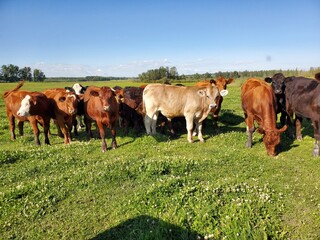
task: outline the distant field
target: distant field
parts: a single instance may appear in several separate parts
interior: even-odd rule
[[[67,146],[63,144],[63,139],[58,137],[55,127],[51,127],[51,146],[45,146],[43,135],[40,136],[41,146],[35,147],[31,129],[28,123],[25,124],[25,136],[19,137],[14,142],[10,141],[10,135],[2,96],[0,100],[0,233],[1,239],[176,239],[256,239],[318,239],[320,235],[320,158],[311,157],[314,142],[311,124],[305,120],[303,124],[303,142],[293,141],[283,134],[280,154],[275,157],[267,157],[261,134],[254,133],[252,150],[245,148],[246,137],[244,120],[240,102],[240,86],[242,81],[238,80],[228,87],[229,93],[224,100],[218,129],[213,129],[211,119],[207,120],[203,131],[206,143],[195,141],[192,145],[187,142],[186,130],[180,129],[178,139],[170,139],[168,135],[148,136],[144,134],[138,136],[132,131],[126,137],[119,127],[117,137],[118,149],[101,153],[101,139],[88,139],[84,131]],[[37,91],[53,88],[73,85],[65,82],[27,83],[21,89]],[[138,86],[142,83],[127,81],[110,81],[106,82],[86,82],[82,85]],[[0,95],[6,90],[12,89],[17,83],[0,83]],[[107,132],[108,149],[111,143],[110,132]]]

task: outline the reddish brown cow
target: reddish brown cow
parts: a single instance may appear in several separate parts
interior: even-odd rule
[[[44,128],[45,144],[50,144],[48,136],[50,125],[50,118],[53,116],[52,107],[49,100],[43,93],[37,92],[32,92],[21,90],[19,90],[23,85],[24,82],[20,82],[13,90],[6,91],[4,94],[4,99],[6,108],[6,112],[9,122],[10,129],[11,133],[11,140],[14,140],[16,138],[15,131],[15,118],[19,119],[18,120],[19,134],[23,136],[23,125],[25,121],[29,121],[33,129],[34,134],[35,138],[35,144],[40,145],[39,137],[39,133],[38,122]]]
[[[54,89],[50,89],[43,92],[51,101],[53,106],[54,112],[54,118],[58,127],[58,129],[60,128],[63,134],[64,138],[64,143],[67,144],[71,142],[71,133],[73,121],[76,115],[77,111],[77,107],[78,99],[76,94],[71,92],[69,92],[62,88],[58,88]]]
[[[116,99],[115,95],[114,90],[109,87],[100,87],[102,88],[92,86],[87,89],[84,95],[85,122],[90,137],[92,137],[91,125],[93,121],[95,121],[99,129],[100,136],[102,140],[102,152],[105,152],[107,149],[107,145],[105,139],[105,135],[104,126],[105,126],[111,129],[112,139],[112,147],[113,149],[117,148],[116,137],[116,124],[118,120],[119,116],[119,105]]]
[[[219,90],[220,91],[225,90],[227,89],[227,85],[233,82],[233,78],[225,79],[224,77],[220,76],[215,80],[216,87],[217,86]],[[218,96],[220,97],[217,100],[217,107],[216,109],[212,109],[211,113],[213,114],[213,121],[214,127],[218,127],[218,123],[217,125],[218,120],[218,116],[221,109],[221,106],[223,101],[223,97],[222,96]],[[195,85],[200,87],[205,86],[211,85],[213,81],[211,80],[204,80],[206,81],[198,82]]]
[[[285,131],[288,127],[286,125],[279,129],[276,128],[276,98],[271,86],[262,80],[253,78],[249,78],[243,85],[241,89],[241,94],[242,108],[244,112],[245,120],[247,127],[248,139],[245,146],[252,148],[252,133],[255,131],[254,120],[259,124],[258,132],[264,135],[263,139],[268,155],[276,156],[276,147],[280,142],[280,133]]]

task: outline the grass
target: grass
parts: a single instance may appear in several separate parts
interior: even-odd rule
[[[0,140],[1,144],[0,161],[0,234],[3,239],[209,239],[317,239],[320,235],[320,177],[319,158],[312,157],[312,150],[314,141],[310,122],[303,122],[303,142],[293,141],[283,134],[280,154],[275,157],[268,157],[260,135],[255,133],[253,139],[254,146],[250,149],[245,148],[246,137],[245,128],[240,102],[240,81],[228,87],[229,95],[225,97],[218,130],[212,128],[211,119],[207,121],[203,131],[206,142],[188,144],[186,130],[182,129],[177,139],[171,139],[166,135],[148,136],[144,134],[138,136],[132,131],[126,136],[119,127],[117,136],[118,148],[101,153],[101,139],[87,140],[85,132],[81,131],[79,136],[69,145],[63,145],[63,139],[56,136],[56,129],[52,126],[51,146],[42,145],[38,147],[34,146],[33,135],[29,124],[25,123],[25,136],[19,137],[14,142],[10,141],[10,136],[2,97],[0,101]],[[26,83],[23,89],[42,91],[47,88],[60,87],[71,85],[66,83]],[[110,86],[139,86],[140,82],[106,82]],[[0,84],[0,93],[13,88],[16,84]],[[109,131],[106,144],[110,147],[111,140]],[[95,85],[102,86],[103,82],[94,82]],[[39,141],[44,142],[43,133]]]

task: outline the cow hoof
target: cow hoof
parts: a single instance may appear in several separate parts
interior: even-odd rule
[[[319,148],[315,149],[314,148],[312,153],[314,157],[320,156],[319,155]]]
[[[297,135],[297,140],[300,141],[302,141],[302,136],[300,134],[298,137]]]

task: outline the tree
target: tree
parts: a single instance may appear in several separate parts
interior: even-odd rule
[[[32,81],[32,79],[31,68],[29,67],[25,67],[21,69],[20,69],[18,73],[19,79],[22,80]]]
[[[46,77],[44,73],[40,70],[38,69],[34,69],[33,74],[34,83],[35,82],[42,82],[44,81]]]
[[[19,77],[18,79],[19,68],[18,66],[11,64],[9,65],[3,65],[2,68],[2,78],[7,82],[13,82],[18,81]]]

